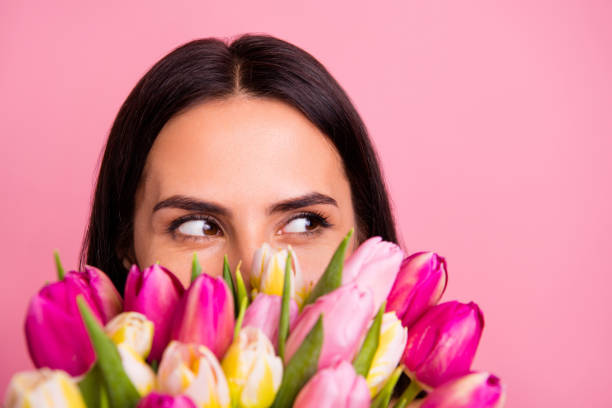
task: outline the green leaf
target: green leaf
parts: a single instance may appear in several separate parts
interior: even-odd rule
[[[296,396],[309,379],[316,373],[320,354],[323,342],[323,326],[322,315],[320,315],[317,321],[304,340],[287,365],[283,374],[283,378],[272,407],[278,408],[291,407]]]
[[[238,316],[240,303],[238,302],[238,298],[233,280],[228,260],[227,255],[224,255],[223,272],[223,278],[227,285],[233,298],[234,304],[235,315]]]
[[[387,408],[396,384],[403,370],[403,366],[401,365],[394,370],[382,389],[379,392],[371,403],[370,408]]]
[[[84,322],[97,357],[96,364],[99,368],[102,381],[108,393],[108,397],[109,405],[113,407],[122,407],[131,408],[136,406],[140,398],[139,394],[127,375],[124,371],[119,353],[114,343],[107,337],[99,323],[82,296],[78,295],[77,302],[81,316]]]
[[[94,363],[82,380],[77,383],[84,401],[88,408],[103,408],[102,404],[107,395],[100,370],[97,363]]]
[[[245,312],[247,305],[247,298],[245,297],[246,298],[242,298],[237,319],[235,323],[234,334],[234,340],[238,338],[239,332],[241,328],[244,317]]]
[[[246,306],[250,305],[249,304],[249,299],[245,285],[240,271],[241,261],[240,261],[237,266],[235,275],[236,277],[236,290],[238,298],[238,300],[240,304],[242,303],[242,299],[246,298]]]
[[[54,252],[54,258],[57,272],[58,280],[60,281],[64,279],[65,275],[65,271],[61,263],[60,257],[58,252],[56,249]]]
[[[289,316],[291,296],[291,266],[292,262],[291,255],[291,251],[286,251],[288,252],[285,265],[281,310],[279,321],[278,340],[278,353],[281,360],[284,360],[285,344],[289,329]]]
[[[330,292],[338,288],[342,283],[342,272],[345,256],[346,249],[348,242],[354,231],[352,227],[347,235],[340,243],[332,257],[325,271],[307,298],[302,307],[314,302],[317,298]]]
[[[202,272],[202,268],[200,264],[196,253],[194,252],[192,263],[191,280],[192,283]]]
[[[386,300],[381,306],[370,327],[367,333],[364,341],[362,347],[353,361],[353,365],[357,374],[362,375],[365,379],[368,374],[374,357],[379,345],[380,334],[381,330],[382,319],[386,305]]]

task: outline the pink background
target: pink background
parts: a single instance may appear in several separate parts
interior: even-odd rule
[[[270,33],[304,48],[325,64],[348,92],[368,126],[383,163],[406,248],[411,251],[433,249],[447,258],[451,277],[445,299],[475,300],[485,311],[486,327],[474,367],[496,373],[508,384],[508,407],[565,406],[612,406],[610,363],[611,308],[605,300],[612,277],[607,259],[612,249],[612,114],[612,2],[600,1],[411,1],[342,2],[296,1],[198,2],[122,1],[86,6],[81,2],[3,2],[0,6],[0,98],[1,250],[4,274],[0,310],[2,338],[0,376],[2,395],[13,372],[30,367],[22,332],[22,322],[28,300],[45,281],[54,279],[52,249],[58,248],[66,266],[74,268],[88,213],[98,157],[117,110],[137,80],[154,62],[180,43],[205,36],[230,37],[246,32]]]

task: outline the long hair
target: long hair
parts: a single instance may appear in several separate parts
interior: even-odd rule
[[[266,35],[244,34],[229,44],[215,38],[194,40],[177,48],[161,59],[141,78],[121,107],[111,129],[101,163],[93,200],[90,219],[81,250],[81,268],[84,263],[103,269],[122,293],[127,273],[121,259],[133,252],[133,220],[135,195],[148,154],[158,134],[166,122],[179,112],[196,104],[241,93],[280,100],[298,109],[332,142],[341,157],[350,186],[357,221],[356,232],[357,243],[371,236],[377,235],[388,241],[397,242],[395,226],[386,189],[376,155],[363,122],[345,92],[323,65],[307,52],[285,41]]]

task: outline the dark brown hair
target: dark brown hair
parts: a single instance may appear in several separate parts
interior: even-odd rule
[[[192,41],[177,48],[157,62],[140,80],[122,105],[111,129],[100,166],[90,219],[81,251],[81,266],[85,263],[98,267],[107,273],[119,290],[123,290],[127,272],[122,263],[123,256],[133,257],[133,220],[135,195],[148,154],[159,132],[169,119],[186,108],[208,100],[223,98],[238,93],[281,100],[298,109],[329,138],[341,156],[351,189],[354,208],[358,221],[356,230],[358,242],[368,237],[377,235],[388,241],[397,242],[396,231],[388,197],[375,152],[368,137],[366,127],[344,91],[322,64],[307,52],[285,41],[266,35],[254,35],[244,34],[228,45],[219,39],[209,38]]]

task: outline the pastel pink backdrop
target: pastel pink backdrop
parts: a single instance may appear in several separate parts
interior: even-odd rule
[[[178,2],[148,1],[85,3],[81,2],[3,2],[0,6],[0,169],[3,197],[0,206],[2,264],[0,386],[3,394],[12,372],[30,367],[21,330],[28,299],[45,281],[54,279],[52,250],[58,248],[67,267],[74,267],[86,222],[99,154],[118,108],[140,76],[158,59],[187,40],[208,36],[231,37],[244,32],[267,32],[305,48],[326,65],[348,92],[365,121],[381,156],[405,246],[410,251],[434,249],[447,258],[451,277],[445,299],[474,300],[485,310],[486,327],[474,366],[497,373],[508,386],[508,407],[565,406],[603,407],[612,405],[610,382],[612,320],[609,299],[612,216],[612,118],[612,3],[604,1],[418,1],[336,2],[332,1]]]

